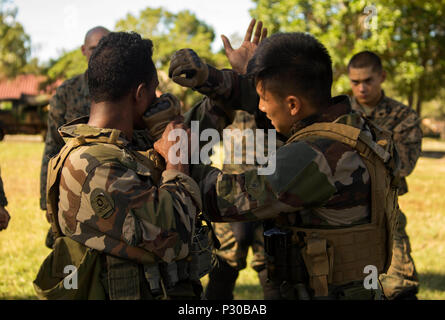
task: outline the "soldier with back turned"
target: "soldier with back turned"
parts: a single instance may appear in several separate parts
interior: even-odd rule
[[[46,210],[46,198],[47,168],[49,159],[57,154],[64,145],[64,141],[58,132],[58,128],[67,123],[77,118],[88,115],[90,111],[90,103],[89,92],[87,82],[87,75],[86,72],[65,81],[56,91],[50,102],[50,107],[48,117],[48,129],[45,141],[45,146],[42,160],[40,180],[40,206],[42,210]],[[110,33],[106,28],[99,26],[91,29],[86,33],[84,43],[81,47],[82,53],[88,62],[94,49],[95,49],[101,38]],[[46,240],[46,244],[50,249],[53,244],[53,240],[49,231]]]

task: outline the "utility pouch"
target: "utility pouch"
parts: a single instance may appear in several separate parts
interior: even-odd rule
[[[302,253],[309,276],[310,287],[314,290],[314,297],[323,296],[328,296],[328,283],[332,283],[333,257],[333,248],[327,244],[327,240],[315,237],[310,237],[306,239],[306,245],[304,248]]]
[[[96,300],[103,300],[107,297],[100,279],[101,266],[100,253],[79,243],[67,237],[58,237],[55,242],[54,249],[43,262],[37,275],[33,283],[38,298],[44,300],[85,300],[89,299]],[[67,274],[67,267],[71,268]]]

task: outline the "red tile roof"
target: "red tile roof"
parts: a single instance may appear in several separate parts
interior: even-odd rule
[[[39,86],[40,82],[45,81],[46,77],[45,76],[28,74],[26,75],[20,75],[13,79],[7,79],[0,81],[0,100],[15,99],[19,99],[22,94],[31,95],[48,94],[43,90],[39,90]],[[57,83],[58,86],[61,83]],[[56,88],[56,86],[53,87]]]
[[[20,75],[13,79],[6,79],[0,81],[0,100],[16,99],[20,99],[22,94],[29,95],[38,95],[49,94],[51,95],[55,93],[56,88],[62,84],[64,80],[58,80],[54,83],[47,87],[46,91],[44,90],[39,90],[39,84],[47,79],[45,76],[28,74],[29,75]],[[155,94],[159,97],[163,93],[157,89]]]

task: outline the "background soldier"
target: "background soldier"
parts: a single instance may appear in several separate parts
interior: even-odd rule
[[[382,68],[381,59],[372,52],[364,51],[353,56],[348,65],[348,73],[353,94],[352,101],[352,107],[383,128],[392,132],[394,142],[397,148],[401,163],[401,185],[399,189],[399,195],[407,194],[408,190],[406,178],[414,169],[421,152],[422,132],[420,126],[420,119],[415,111],[400,102],[387,97],[381,87],[386,77],[386,73]],[[404,213],[400,210],[398,226],[394,240],[393,257],[391,266],[387,274],[381,275],[381,282],[386,296],[390,299],[416,299],[419,283],[415,265],[410,253],[411,249],[409,238],[406,232],[407,219]]]
[[[138,34],[120,32],[110,34],[101,40],[90,60],[88,68],[88,84],[92,101],[90,118],[84,117],[64,126],[59,130],[68,141],[59,154],[51,159],[48,174],[48,212],[53,229],[57,236],[50,264],[44,265],[37,279],[40,295],[48,293],[42,285],[50,285],[39,277],[48,274],[57,277],[57,272],[50,273],[51,268],[58,269],[66,261],[63,257],[64,250],[68,250],[68,258],[75,259],[73,252],[87,252],[77,264],[70,262],[79,268],[79,277],[94,274],[92,278],[78,283],[79,290],[92,287],[87,293],[87,298],[133,299],[168,298],[199,298],[202,290],[197,273],[202,261],[195,262],[191,248],[195,233],[195,218],[201,206],[198,184],[189,177],[187,164],[171,164],[167,158],[164,172],[154,162],[139,152],[131,142],[135,128],[141,129],[145,127],[143,116],[156,100],[155,90],[158,85],[156,69],[151,57],[153,48],[151,40],[142,40]],[[164,140],[157,144],[157,149],[163,155],[175,142]],[[170,129],[184,129],[183,123],[170,123]],[[72,294],[56,286],[53,290],[59,290],[62,296]],[[103,290],[106,297],[101,296]]]
[[[4,192],[3,183],[1,177],[1,171],[0,173],[0,231],[6,229],[8,226],[10,220],[10,216],[8,212],[5,207],[6,207],[8,203]]]
[[[46,192],[47,168],[49,159],[57,154],[65,143],[58,133],[58,128],[67,123],[77,118],[88,115],[90,111],[90,101],[87,80],[87,73],[85,73],[74,77],[65,81],[56,91],[50,102],[50,107],[48,117],[48,128],[42,160],[40,180],[40,206],[42,210],[46,210]],[[86,33],[84,43],[80,48],[87,61],[89,61],[91,54],[98,44],[101,38],[110,33],[106,28],[99,26],[93,28]],[[49,231],[46,241],[46,245],[51,249],[54,241],[51,237],[51,234]]]
[[[277,131],[288,138],[285,146],[276,149],[276,169],[271,175],[259,175],[256,169],[239,174],[224,174],[215,168],[197,165],[191,167],[191,175],[200,183],[204,211],[212,221],[239,221],[273,219],[275,227],[265,230],[265,245],[268,256],[268,277],[280,291],[279,299],[303,299],[320,298],[343,299],[375,299],[380,290],[364,288],[363,282],[365,265],[374,265],[379,272],[386,271],[390,262],[396,207],[396,189],[392,184],[397,168],[393,154],[394,149],[389,136],[375,128],[370,132],[363,118],[352,112],[347,96],[331,97],[332,75],[332,63],[326,48],[310,35],[302,33],[274,34],[262,42],[249,63],[248,70],[254,77],[244,77],[230,70],[220,71],[206,65],[189,49],[179,50],[172,58],[169,75],[177,83],[194,89],[209,96],[186,114],[186,121],[199,120],[201,130],[211,127],[220,130],[233,120],[234,109],[242,109],[258,115],[258,108],[266,114]],[[385,148],[370,140],[376,134]]]

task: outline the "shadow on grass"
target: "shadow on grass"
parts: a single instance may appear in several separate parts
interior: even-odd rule
[[[429,158],[440,159],[444,157],[445,157],[445,152],[441,151],[422,151],[420,156],[423,157]]]
[[[234,292],[234,296],[235,300],[263,300],[263,291],[260,285],[248,284],[237,284],[235,287]]]
[[[429,273],[419,273],[419,279],[420,287],[430,290],[442,291],[445,292],[445,274]]]

